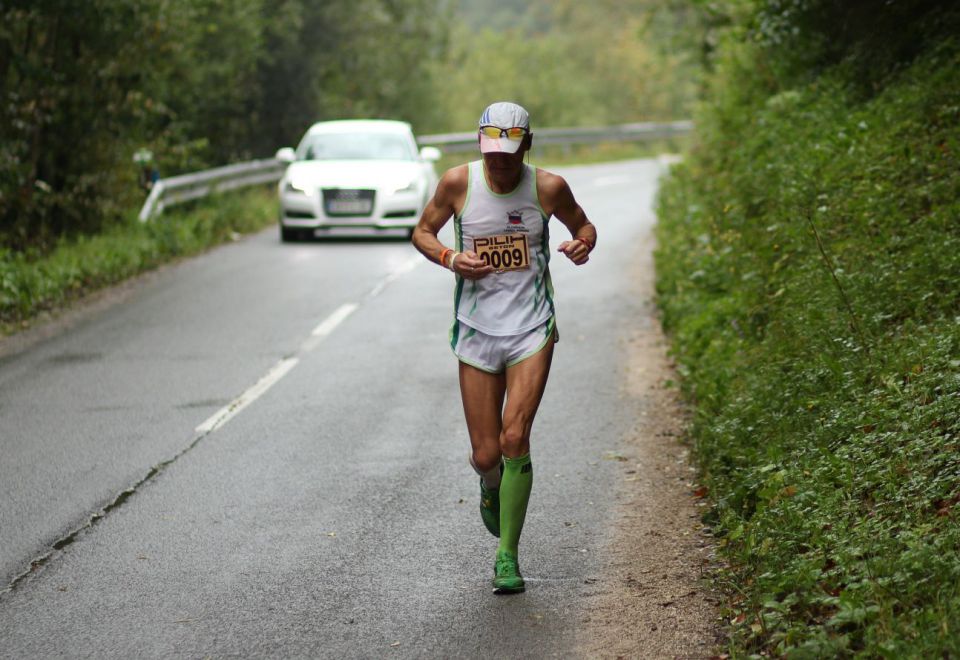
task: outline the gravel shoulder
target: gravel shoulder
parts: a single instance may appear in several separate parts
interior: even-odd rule
[[[712,540],[699,520],[704,504],[694,495],[696,475],[684,437],[688,415],[675,386],[677,377],[667,354],[668,344],[660,326],[654,301],[653,235],[647,233],[638,247],[638,258],[631,273],[636,295],[643,301],[645,312],[621,348],[625,355],[622,400],[635,409],[636,425],[630,435],[622,439],[618,453],[607,458],[623,463],[622,478],[617,489],[615,523],[604,547],[608,563],[603,583],[586,604],[589,615],[579,655],[586,657],[635,658],[710,658],[723,638],[718,623],[718,596],[711,591],[708,576],[715,558]]]

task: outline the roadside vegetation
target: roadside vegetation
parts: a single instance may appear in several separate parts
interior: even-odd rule
[[[659,206],[658,295],[685,391],[695,410],[691,432],[702,471],[702,490],[714,505],[706,518],[718,539],[725,562],[716,579],[730,596],[726,614],[733,656],[933,658],[960,656],[960,38],[960,16],[951,2],[837,3],[820,0],[711,2],[714,44],[695,145],[662,190]]]
[[[58,309],[97,289],[114,284],[176,259],[196,254],[218,244],[237,239],[243,234],[259,230],[276,222],[276,192],[271,188],[256,187],[227,195],[205,199],[169,210],[149,223],[134,222],[116,225],[101,233],[64,240],[63,244],[45,252],[0,250],[0,331],[9,334],[28,326],[38,315]]]

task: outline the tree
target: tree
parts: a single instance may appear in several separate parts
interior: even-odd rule
[[[113,222],[127,219],[142,197],[132,156],[144,146],[155,154],[162,174],[168,175],[254,156],[266,156],[297,138],[314,120],[344,116],[393,117],[427,123],[432,106],[428,61],[442,54],[446,26],[436,0],[58,0],[14,0],[0,5],[0,246],[47,249],[63,236],[99,231]]]

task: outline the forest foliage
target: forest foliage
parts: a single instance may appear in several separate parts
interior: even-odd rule
[[[463,1],[462,19],[451,26],[447,58],[434,63],[433,73],[440,84],[438,97],[445,123],[453,130],[468,130],[476,121],[477,112],[492,100],[514,99],[530,110],[535,131],[536,126],[577,126],[688,118],[697,94],[700,68],[699,43],[705,14],[694,3],[669,0],[598,0],[588,3],[571,0],[532,0],[512,9],[509,3],[486,0]]]
[[[61,238],[100,231],[129,218],[129,209],[143,198],[133,157],[142,148],[153,153],[162,176],[257,156],[268,156],[318,118],[346,115],[381,116],[414,114],[427,86],[426,63],[442,49],[444,33],[436,19],[433,0],[363,0],[314,2],[307,0],[13,0],[0,6],[0,239],[10,249],[49,251]]]
[[[717,31],[693,150],[661,190],[657,291],[687,395],[695,408],[692,432],[704,486],[715,503],[707,519],[727,560],[716,576],[731,597],[726,608],[733,654],[784,657],[954,657],[960,655],[960,179],[960,13],[954,3],[913,0],[892,3],[816,0],[746,0],[711,4]]]

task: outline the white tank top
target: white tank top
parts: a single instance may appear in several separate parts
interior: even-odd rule
[[[468,187],[463,209],[454,219],[457,249],[484,252],[496,268],[515,266],[515,258],[530,265],[524,269],[495,272],[479,280],[470,280],[456,276],[455,307],[456,318],[467,325],[489,335],[502,336],[521,334],[542,325],[554,314],[553,291],[548,265],[550,255],[549,246],[548,217],[540,206],[536,183],[536,169],[525,163],[522,177],[516,189],[504,195],[491,191],[484,175],[483,164],[480,160],[469,163]]]

